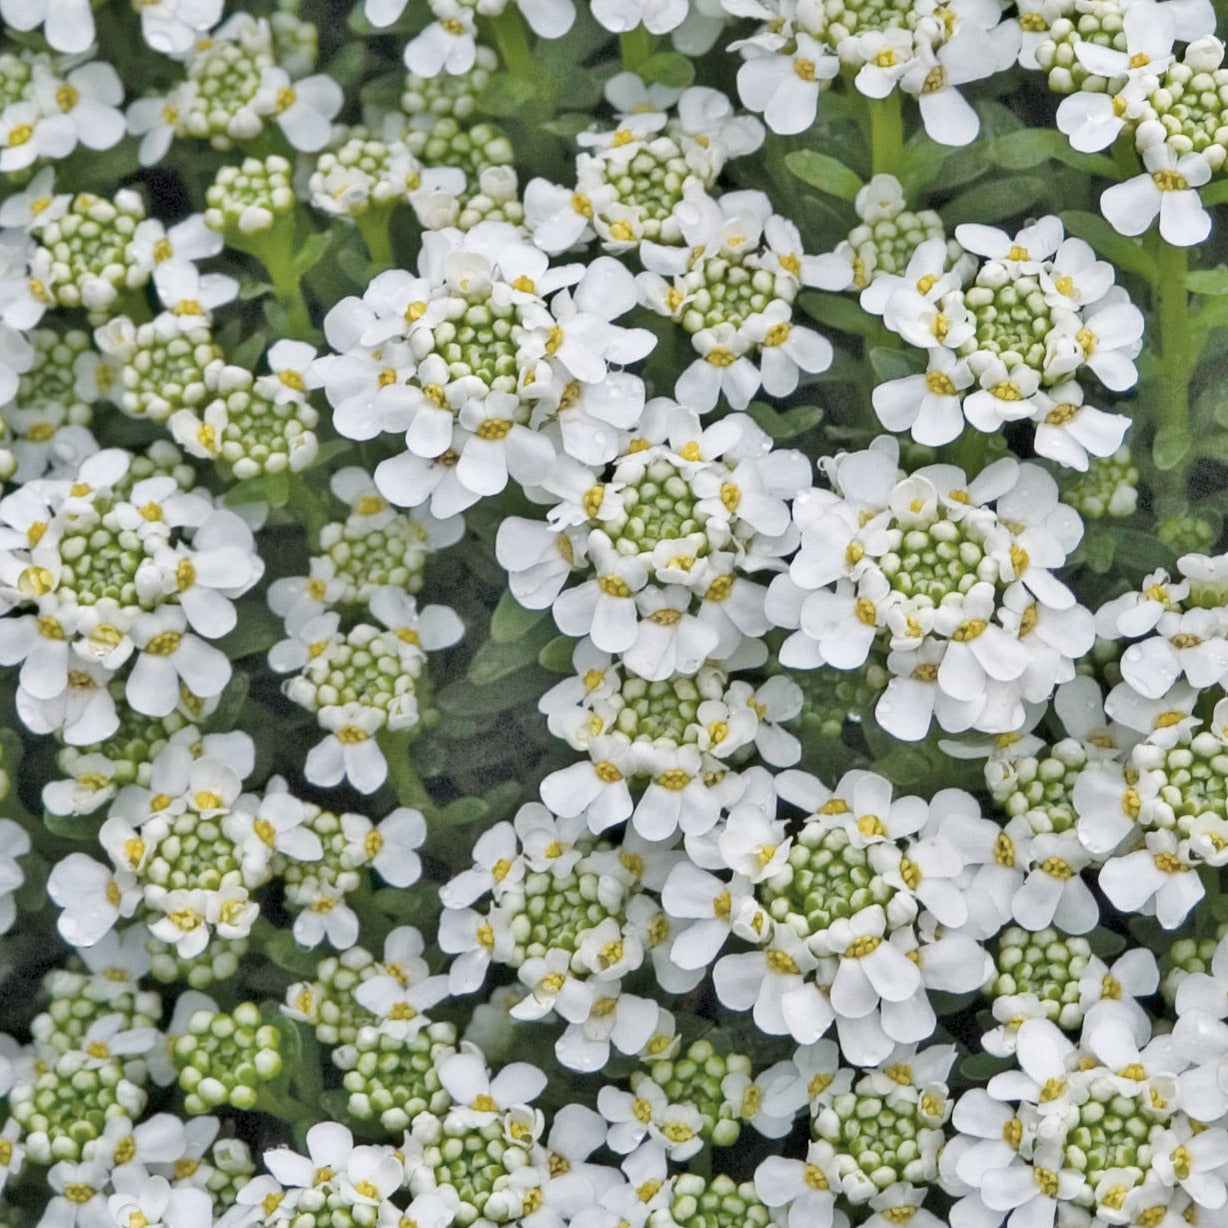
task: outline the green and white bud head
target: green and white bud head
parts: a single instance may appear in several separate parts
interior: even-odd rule
[[[1105,458],[1090,457],[1087,473],[1064,470],[1061,476],[1062,500],[1077,510],[1085,519],[1118,518],[1132,515],[1137,507],[1140,475],[1127,446],[1123,445],[1112,456]]]
[[[247,157],[238,166],[232,165],[221,168],[206,193],[205,225],[218,232],[236,232],[241,235],[251,235],[270,229],[279,218],[290,213],[296,203],[292,183],[293,168],[289,161],[276,154],[262,159]]]
[[[722,1173],[707,1179],[697,1174],[687,1173],[673,1177],[669,1207],[655,1210],[648,1218],[649,1228],[766,1228],[773,1220],[772,1212],[758,1199],[752,1182],[738,1183]]]

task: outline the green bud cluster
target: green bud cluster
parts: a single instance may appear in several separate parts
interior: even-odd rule
[[[324,151],[319,157],[310,181],[311,202],[315,208],[334,216],[358,217],[373,208],[388,208],[407,199],[407,194],[420,185],[420,164],[401,141],[384,141],[365,128],[356,127],[337,149]]]
[[[622,923],[621,908],[612,912],[603,899],[602,882],[599,867],[586,859],[581,859],[569,874],[561,875],[539,872],[528,872],[523,881],[523,902],[510,924],[514,945],[509,961],[511,967],[519,967],[527,958],[543,958],[552,949],[576,952],[586,932],[612,917]]]
[[[434,1022],[407,1039],[399,1040],[380,1033],[374,1026],[359,1026],[353,1042],[333,1050],[333,1061],[343,1072],[342,1085],[348,1096],[346,1112],[357,1121],[377,1124],[393,1136],[408,1128],[420,1113],[444,1114],[451,1105],[450,1098],[440,1083],[437,1072],[439,1065],[456,1051],[456,1031],[451,1023]]]
[[[1080,63],[1075,53],[1077,42],[1087,42],[1124,52],[1127,48],[1123,19],[1124,9],[1114,0],[1081,0],[1077,7],[1071,3],[1070,11],[1053,22],[1049,30],[1049,37],[1037,46],[1035,54],[1039,68],[1048,74],[1048,85],[1051,90],[1064,94],[1076,92],[1107,92],[1110,83],[1103,77],[1089,73]]]
[[[221,348],[214,342],[210,328],[203,324],[184,330],[171,313],[165,313],[138,327],[124,346],[123,363],[120,373],[119,406],[131,416],[161,423],[167,421],[175,410],[200,407],[210,396],[205,376],[210,365],[224,357]]]
[[[411,1164],[432,1170],[434,1189],[452,1191],[444,1195],[447,1201],[457,1203],[454,1222],[465,1228],[481,1218],[498,1223],[511,1219],[522,1208],[521,1199],[510,1187],[512,1174],[530,1162],[528,1148],[512,1141],[511,1124],[502,1113],[487,1125],[471,1126],[465,1114],[449,1113],[437,1120],[420,1117],[406,1142]],[[532,1204],[531,1191],[525,1191],[524,1197]]]
[[[151,960],[150,975],[163,984],[183,982],[193,989],[203,990],[216,983],[224,982],[236,974],[241,960],[248,950],[250,944],[248,936],[230,939],[213,934],[206,948],[195,957],[185,958],[179,955],[176,947],[150,935],[145,941]]]
[[[686,273],[676,279],[673,294],[678,295],[677,319],[685,331],[692,334],[725,322],[739,328],[751,314],[763,312],[769,304],[778,299],[791,304],[796,294],[796,284],[787,277],[774,275],[770,270],[757,267],[756,253],[740,256],[730,253],[719,253],[700,260]]]
[[[915,601],[926,600],[936,608],[950,594],[965,594],[979,581],[997,582],[998,566],[986,554],[980,541],[968,534],[969,524],[948,519],[935,506],[932,523],[903,529],[893,526],[885,530],[890,547],[879,559],[879,566],[893,589]]]
[[[419,523],[403,513],[388,510],[376,516],[353,514],[343,522],[330,522],[320,530],[319,547],[331,563],[334,576],[345,582],[345,590],[337,600],[338,604],[365,606],[376,589],[387,585],[415,594],[421,589],[425,563],[431,549],[425,533]]]
[[[21,375],[13,405],[23,411],[42,409],[49,415],[46,421],[29,425],[21,433],[23,438],[32,443],[44,442],[54,434],[54,427],[63,424],[90,426],[93,414],[92,402],[83,398],[78,386],[80,376],[94,353],[92,339],[88,333],[79,329],[69,329],[61,332],[48,328],[37,328],[25,333],[34,350],[31,368]],[[96,369],[95,377],[101,385],[110,370]]]
[[[644,460],[634,453],[621,459],[615,474],[620,512],[609,520],[598,522],[611,539],[619,554],[632,557],[651,552],[661,541],[675,541],[696,534],[702,534],[706,517],[696,512],[697,499],[689,483],[676,464],[664,456],[654,455]],[[700,553],[707,553],[707,541],[697,544]]]
[[[148,1098],[140,1084],[146,1075],[143,1061],[123,1061],[115,1057],[98,1059],[81,1050],[72,1050],[38,1066],[32,1082],[18,1083],[9,1094],[9,1113],[20,1125],[29,1157],[39,1164],[80,1159],[85,1146],[101,1136],[109,1119],[116,1117],[138,1118],[143,1112]]]
[[[1201,819],[1219,820],[1221,824],[1228,819],[1228,747],[1222,739],[1205,729],[1194,733],[1185,732],[1178,744],[1168,748],[1145,742],[1135,746],[1131,756],[1131,765],[1140,771],[1149,773],[1159,790],[1158,796],[1147,798],[1139,820],[1149,829],[1174,829],[1180,837],[1188,837],[1197,830]],[[1210,831],[1213,842],[1217,842],[1215,831]]]
[[[1184,938],[1173,942],[1161,961],[1162,976],[1160,990],[1169,1006],[1173,1003],[1180,983],[1189,975],[1195,973],[1210,974],[1214,954],[1225,929],[1222,925],[1216,938]]]
[[[223,1138],[215,1141],[210,1150],[211,1170],[204,1186],[213,1201],[215,1220],[236,1204],[239,1192],[257,1172],[249,1147],[239,1139]],[[182,1178],[190,1177],[197,1167],[198,1161],[184,1159],[176,1162],[176,1176]]]
[[[120,189],[112,200],[85,193],[75,196],[64,215],[42,225],[38,232],[39,247],[32,260],[32,268],[42,275],[31,281],[31,291],[50,305],[88,308],[92,322],[100,323],[121,292],[146,286],[152,273],[152,263],[139,255],[133,240],[138,225],[147,216],[140,195],[133,191]]]
[[[519,385],[520,360],[518,354],[523,326],[516,304],[498,302],[491,295],[490,286],[483,286],[467,299],[455,294],[449,301],[448,317],[433,328],[431,349],[447,364],[450,380],[476,376],[490,389],[515,394]],[[519,403],[513,411],[516,421],[528,422],[528,410]],[[442,390],[434,393],[429,385],[424,391],[432,399],[444,404]]]
[[[852,290],[863,290],[877,275],[903,275],[916,249],[926,240],[945,237],[945,230],[941,219],[935,211],[927,210],[916,212],[905,210],[890,217],[862,223],[849,232],[847,241],[850,247],[853,272]],[[949,264],[953,264],[961,252],[957,244],[949,244]]]
[[[925,1186],[938,1180],[937,1158],[946,1140],[944,1124],[949,1118],[953,1104],[942,1086],[920,1092],[909,1084],[911,1074],[902,1068],[899,1073],[900,1088],[879,1095],[864,1077],[851,1091],[830,1097],[812,1118],[812,1136],[829,1142],[838,1154],[836,1164],[844,1182],[867,1188],[870,1184],[880,1191],[900,1181]],[[889,1067],[888,1077],[897,1077]]]
[[[271,228],[278,218],[289,213],[294,207],[295,197],[292,185],[293,168],[290,162],[276,154],[261,159],[248,156],[239,166],[229,165],[221,168],[206,193],[205,225],[218,232],[236,231],[247,236]]]
[[[518,227],[524,222],[525,210],[520,196],[518,179],[513,167],[500,165],[486,167],[479,173],[476,188],[470,183],[468,193],[461,198],[454,223],[457,228],[466,231],[483,221],[502,221]]]
[[[695,723],[698,707],[706,697],[692,678],[681,676],[658,682],[647,682],[628,672],[624,676],[616,701],[620,708],[612,726],[632,740],[653,742],[675,747],[696,742],[699,728]]]
[[[693,1041],[681,1056],[654,1061],[650,1068],[651,1081],[661,1088],[670,1104],[689,1104],[699,1112],[702,1122],[700,1133],[705,1140],[720,1146],[734,1146],[740,1134],[740,1119],[745,1115],[753,1116],[756,1104],[749,1115],[743,1113],[743,1104],[730,1102],[722,1089],[722,1082],[730,1074],[752,1076],[751,1059],[744,1054],[720,1054],[707,1039]],[[638,1096],[640,1083],[633,1074],[633,1085]]]
[[[641,143],[632,157],[626,161],[595,158],[582,163],[577,184],[578,191],[591,197],[599,186],[608,186],[614,194],[614,202],[604,210],[602,234],[617,242],[632,242],[642,237],[655,242],[676,243],[681,240],[681,228],[673,216],[673,211],[683,198],[683,189],[686,179],[696,177],[683,151],[670,135],[659,134]]]
[[[264,473],[277,473],[301,469],[314,458],[319,443],[314,432],[319,414],[303,395],[280,396],[281,382],[276,376],[254,376],[248,371],[220,360],[210,365],[205,372],[207,399],[198,416],[186,420],[182,429],[193,435],[201,450],[232,468],[235,479],[245,481]]]
[[[317,967],[315,980],[298,982],[288,988],[282,1009],[289,1017],[304,1020],[312,1026],[319,1041],[328,1046],[354,1045],[361,1027],[374,1027],[377,1021],[374,1016],[357,1002],[353,993],[361,983],[384,971],[371,953],[360,946],[353,946],[335,956],[322,959]]]
[[[498,57],[492,48],[479,44],[476,48],[475,62],[467,72],[457,74],[441,73],[432,78],[423,78],[407,73],[401,98],[401,108],[414,122],[413,127],[429,129],[435,120],[450,118],[462,122],[469,120],[477,110],[477,100],[498,68]]]
[[[1199,70],[1186,63],[1172,64],[1162,76],[1160,86],[1148,96],[1147,105],[1137,121],[1156,120],[1163,126],[1166,132],[1165,142],[1180,155],[1197,151],[1205,155],[1213,170],[1221,170],[1228,155],[1228,68],[1222,67],[1209,71]]]
[[[321,809],[308,801],[305,805],[308,816],[303,825],[319,836],[324,854],[319,861],[301,862],[276,855],[273,861],[273,872],[286,883],[287,897],[292,903],[304,892],[308,899],[316,884],[322,883],[345,894],[356,891],[363,882],[362,869],[370,859],[363,848],[348,839],[343,829],[342,818],[333,812]]]
[[[132,489],[138,482],[154,476],[172,476],[181,490],[188,491],[196,485],[197,473],[194,467],[186,461],[181,450],[170,439],[162,438],[152,442],[141,451],[132,454],[127,471],[116,484],[115,490],[125,498],[130,498]]]
[[[260,1011],[253,1003],[242,1003],[228,1014],[201,1009],[193,1012],[187,1023],[187,1033],[174,1038],[171,1048],[172,1060],[178,1072],[178,1082],[185,1095],[185,1110],[192,1115],[208,1113],[225,1104],[244,1111],[257,1107],[260,1085],[276,1078],[281,1073],[280,1034],[275,1026],[261,1023]]]
[[[187,62],[187,80],[195,87],[185,94],[186,107],[179,114],[176,129],[179,134],[207,140],[217,149],[230,149],[237,139],[251,139],[259,134],[262,124],[252,109],[265,71],[277,63],[269,31],[253,23],[241,31],[237,41],[215,40],[194,52]]]
[[[1042,372],[1046,364],[1046,340],[1053,326],[1050,309],[1040,279],[1033,275],[1013,275],[1000,263],[992,262],[983,266],[972,285],[964,291],[964,302],[975,319],[975,335],[967,344],[967,350],[985,351],[998,356],[1009,368],[1021,363]]]
[[[758,895],[774,921],[790,926],[802,939],[826,930],[836,920],[849,917],[861,909],[876,904],[886,906],[897,890],[881,876],[873,863],[875,846],[856,848],[844,827],[811,818],[799,831],[783,868],[759,885]]]
[[[1073,1029],[1081,1026],[1083,1015],[1079,983],[1093,956],[1086,938],[1069,936],[1049,928],[1033,933],[1011,926],[999,936],[995,960],[996,973],[983,989],[988,998],[1019,995],[1033,995],[1042,1004],[1046,1017],[1062,1028]]]
[[[386,714],[391,727],[404,728],[417,723],[417,706],[414,696],[425,655],[419,647],[402,639],[394,632],[360,624],[346,633],[337,635],[326,650],[307,662],[299,674],[286,681],[285,690],[288,697],[311,711],[331,706],[355,703]]]
[[[1167,517],[1156,525],[1156,534],[1160,541],[1176,554],[1211,552],[1220,535],[1220,525],[1210,518],[1190,513],[1183,515]]]
[[[1088,762],[1086,748],[1077,740],[1069,737],[1037,754],[1011,759],[992,759],[986,766],[986,780],[995,802],[1008,817],[1025,816],[1036,834],[1061,833],[1073,828],[1077,820],[1072,795],[1076,780]]]
[[[813,670],[783,670],[800,688],[803,695],[803,706],[799,715],[786,725],[801,739],[804,770],[835,776],[855,763],[856,753],[842,742],[843,729],[850,720],[859,720],[862,712],[868,710],[889,681],[889,676],[883,665],[872,657],[861,670],[841,671],[825,665]]]
[[[1074,1169],[1084,1176],[1089,1186],[1094,1187],[1113,1169],[1136,1168],[1146,1172],[1150,1167],[1152,1152],[1150,1140],[1169,1120],[1172,1111],[1153,1107],[1144,1072],[1140,1066],[1138,1091],[1132,1095],[1121,1092],[1122,1078],[1114,1078],[1106,1071],[1104,1077],[1090,1079],[1087,1087],[1088,1099],[1077,1108],[1077,1120],[1066,1133],[1063,1167]]]
[[[62,565],[59,581],[55,588],[59,603],[87,607],[106,601],[131,610],[139,609],[141,605],[135,582],[137,567],[163,541],[157,534],[148,539],[148,550],[137,532],[123,527],[116,516],[110,498],[101,494],[94,497],[92,509],[84,511],[68,525],[57,546]]]
[[[442,118],[427,131],[409,127],[402,138],[411,153],[426,167],[456,167],[465,173],[469,195],[476,190],[482,171],[490,167],[512,166],[514,156],[512,144],[502,129],[492,123],[480,122],[468,127],[462,126],[453,116]]]
[[[239,854],[234,842],[223,828],[226,812],[214,815],[200,813],[190,804],[183,812],[166,821],[156,814],[140,828],[142,842],[147,848],[147,859],[137,875],[143,880],[165,890],[190,889],[213,891],[244,885]],[[210,799],[215,807],[220,800],[215,797]],[[194,800],[199,804],[203,801],[198,794]]]
[[[319,43],[318,29],[314,23],[300,19],[297,14],[297,3],[290,5],[284,5],[269,16],[269,24],[273,42],[273,50],[277,62],[294,78],[308,75],[313,71],[318,57]]]
[[[1085,519],[1118,518],[1132,515],[1137,506],[1139,470],[1132,460],[1130,449],[1124,445],[1108,458],[1090,458],[1088,470],[1082,474],[1072,471],[1062,471],[1062,500],[1077,510]]]
[[[751,1182],[736,1183],[723,1173],[709,1178],[689,1173],[673,1177],[669,1207],[652,1212],[648,1221],[650,1228],[766,1228],[773,1220],[771,1212],[758,1198]]]
[[[52,58],[48,55],[25,48],[15,48],[0,53],[0,109],[5,109],[15,103],[29,100],[33,94],[32,84],[35,67],[53,72]]]
[[[36,1043],[58,1054],[81,1048],[86,1033],[92,1024],[106,1015],[118,1014],[124,1017],[124,1029],[156,1027],[161,1017],[162,1005],[160,995],[154,991],[142,990],[116,992],[116,986],[129,980],[128,974],[121,969],[92,975],[66,969],[55,969],[44,978],[44,986],[51,997],[46,1009],[35,1016],[30,1025],[31,1036]]]

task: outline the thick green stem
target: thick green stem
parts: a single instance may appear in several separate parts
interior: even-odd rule
[[[264,266],[277,297],[285,310],[291,338],[301,340],[314,340],[316,333],[309,314],[298,274],[294,268],[295,250],[294,221],[292,214],[277,218],[273,228],[245,237],[242,247],[256,256]]]
[[[640,25],[631,30],[619,35],[620,53],[624,69],[641,75],[642,66],[656,53],[657,39],[644,26]]]
[[[435,813],[434,803],[412,764],[409,749],[414,731],[391,731],[384,729],[377,732],[377,740],[388,764],[390,783],[401,805],[419,810],[429,820]]]
[[[885,173],[898,176],[902,167],[904,136],[899,90],[893,90],[883,99],[866,98],[870,124],[871,160],[871,170],[874,175]]]
[[[1191,445],[1189,414],[1189,384],[1196,355],[1192,347],[1189,314],[1189,296],[1185,284],[1188,267],[1188,248],[1166,243],[1156,232],[1147,237],[1158,270],[1152,289],[1152,308],[1159,325],[1159,354],[1156,369],[1154,401],[1157,425],[1153,456],[1163,494],[1182,498],[1184,479],[1182,466]]]

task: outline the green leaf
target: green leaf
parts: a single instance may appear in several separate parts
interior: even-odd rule
[[[493,74],[478,97],[477,104],[482,110],[493,116],[512,116],[518,113],[538,92],[533,82],[502,72]]]
[[[570,637],[559,635],[550,640],[538,653],[538,664],[553,673],[570,674],[573,670],[572,659],[576,641]],[[752,418],[754,415],[754,404],[751,408]]]
[[[1102,575],[1109,571],[1116,553],[1117,538],[1112,531],[1099,530],[1094,532],[1089,531],[1082,544],[1082,552],[1087,565],[1096,573]]]
[[[452,802],[439,813],[438,820],[451,826],[464,826],[485,818],[489,811],[489,804],[482,797],[465,797]]]
[[[459,716],[483,714],[502,711],[519,706],[533,708],[547,687],[536,665],[516,670],[501,677],[499,687],[479,685],[464,679],[452,683],[439,692],[436,701],[441,711]]]
[[[275,643],[286,636],[282,620],[268,609],[267,604],[258,601],[250,603],[244,602],[241,608],[241,615],[235,628],[216,642],[216,646],[232,661],[252,654],[265,652]]]
[[[1085,240],[1103,257],[1119,267],[1154,281],[1156,272],[1154,260],[1144,249],[1139,241],[1119,234],[1099,215],[1073,210],[1063,212],[1060,216],[1069,233]]]
[[[804,182],[842,200],[853,201],[863,184],[859,176],[836,158],[810,150],[796,150],[786,155],[785,164],[791,173]]]
[[[488,686],[525,667],[537,663],[539,653],[554,630],[549,623],[544,623],[531,632],[510,643],[491,639],[481,645],[471,661],[466,677],[477,686]]]
[[[811,291],[801,295],[800,302],[803,309],[816,321],[828,327],[865,336],[877,333],[879,329],[879,320],[861,308],[856,300],[836,294]]]
[[[914,351],[905,351],[884,347],[872,347],[867,356],[876,380],[881,383],[918,373],[920,368],[918,363],[919,355]]]
[[[957,225],[967,222],[991,224],[1027,211],[1029,207],[1042,197],[1051,186],[1049,180],[1039,175],[1012,175],[1001,177],[975,187],[955,197],[943,211],[943,219],[949,231]]]
[[[964,1059],[960,1064],[959,1069],[962,1076],[972,1083],[985,1083],[996,1074],[1008,1069],[1012,1064],[1010,1058],[1000,1058],[988,1053],[982,1052]]]
[[[799,406],[780,413],[766,403],[755,401],[749,407],[750,416],[773,440],[778,442],[796,437],[819,423],[825,414],[820,406]]]
[[[1228,179],[1221,178],[1215,183],[1200,190],[1200,197],[1203,205],[1216,205],[1228,202]]]
[[[272,292],[274,288],[270,282],[260,280],[242,281],[238,297],[240,301],[248,301]]]
[[[1028,170],[1055,160],[1085,172],[1109,178],[1116,178],[1113,160],[1103,155],[1082,153],[1071,148],[1066,138],[1059,132],[1052,129],[1027,128],[1007,133],[995,139],[990,145],[989,156],[994,164],[1009,170]]]
[[[1186,274],[1183,281],[1186,288],[1198,294],[1213,296],[1219,296],[1228,295],[1228,269],[1220,269],[1192,271]]]
[[[522,637],[546,616],[547,610],[530,610],[521,606],[510,592],[505,592],[500,598],[491,616],[490,627],[491,639],[502,644],[512,643]]]
[[[1159,470],[1166,471],[1176,468],[1189,454],[1192,442],[1187,424],[1182,423],[1166,422],[1158,430],[1154,441],[1152,453],[1154,462]]]
[[[298,248],[295,253],[292,267],[300,278],[313,268],[326,253],[333,239],[334,232],[330,230],[313,232]]]
[[[668,51],[655,54],[649,57],[638,66],[638,74],[646,84],[658,84],[675,89],[686,89],[693,83],[695,75],[695,66],[691,58],[678,52]]]
[[[544,130],[566,139],[574,138],[578,133],[586,130],[594,121],[590,115],[577,112],[566,112],[541,125]]]
[[[357,285],[365,287],[371,280],[375,272],[374,266],[365,252],[357,247],[346,245],[338,250],[336,261],[337,267]]]

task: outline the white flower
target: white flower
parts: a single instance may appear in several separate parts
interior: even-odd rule
[[[95,26],[89,0],[0,0],[0,17],[15,30],[30,31],[42,26],[47,42],[57,51],[72,54],[86,51],[94,40]]]
[[[762,113],[767,126],[776,134],[789,135],[803,132],[814,123],[820,90],[839,73],[840,61],[824,43],[820,43],[802,30],[795,35],[795,51],[787,55],[754,54],[742,64],[737,77],[739,94],[745,105],[753,111]]]
[[[55,865],[48,879],[47,890],[49,897],[63,910],[57,921],[57,928],[66,941],[74,946],[89,947],[102,939],[121,916],[130,917],[143,897],[134,875],[126,871],[115,872],[82,853],[71,853]]]
[[[1211,217],[1202,208],[1196,188],[1208,183],[1212,170],[1204,155],[1195,151],[1181,156],[1167,143],[1156,143],[1142,150],[1146,173],[1105,190],[1100,197],[1101,209],[1105,217],[1120,234],[1141,235],[1159,214],[1159,232],[1165,241],[1175,246],[1189,246],[1203,242],[1211,231]]]
[[[386,724],[386,713],[356,703],[348,703],[319,710],[318,718],[321,726],[330,732],[307,755],[304,769],[308,780],[317,785],[332,787],[346,780],[361,793],[372,794],[387,778],[387,763],[374,737],[375,733]]]
[[[284,68],[272,67],[265,70],[255,104],[265,113],[271,112],[286,138],[295,149],[305,152],[315,152],[324,148],[332,136],[332,120],[340,110],[345,98],[339,84],[325,73],[301,78],[292,83]]]

